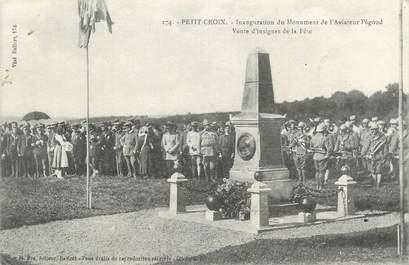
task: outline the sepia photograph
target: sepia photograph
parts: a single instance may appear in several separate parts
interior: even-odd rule
[[[408,203],[409,153],[409,0],[304,0],[247,0],[0,0],[0,265],[7,265],[99,265],[168,264],[407,264],[409,249]]]

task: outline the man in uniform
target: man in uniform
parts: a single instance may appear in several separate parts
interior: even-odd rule
[[[217,149],[217,134],[211,130],[210,123],[205,119],[203,123],[204,129],[200,136],[200,140],[201,154],[203,158],[203,163],[205,176],[208,181],[215,181],[215,172]]]
[[[370,141],[370,137],[369,120],[367,119],[363,119],[360,129],[359,148],[361,165],[361,169],[362,173],[366,175],[367,174],[369,173],[369,169],[368,162],[366,156],[368,154],[363,153],[362,150],[368,150],[367,146],[368,146]]]
[[[21,137],[21,141],[19,147],[20,147],[19,158],[23,166],[24,174],[25,177],[31,177],[31,175],[34,163],[33,148],[32,144],[33,142],[33,135],[31,134],[30,127],[27,123],[23,128],[23,134]]]
[[[33,146],[33,151],[35,162],[36,168],[35,173],[35,177],[40,177],[42,173],[43,176],[46,177],[47,163],[47,142],[48,138],[45,134],[43,126],[37,126],[36,128],[37,132],[34,137]],[[40,167],[43,171],[41,172]]]
[[[332,151],[333,147],[329,137],[325,136],[326,129],[324,123],[319,123],[316,128],[316,134],[312,138],[310,144],[311,150],[314,154],[313,157],[315,170],[316,170],[315,176],[317,189],[322,190],[324,183],[324,175],[328,165],[328,161],[329,153]]]
[[[162,138],[161,145],[165,153],[166,173],[166,177],[169,177],[174,171],[175,162],[178,160],[178,157],[180,149],[180,143],[179,136],[176,132],[176,125],[170,122],[167,122],[166,126],[166,130],[165,134],[163,134]]]
[[[299,122],[298,125],[298,129],[300,129],[296,132],[289,145],[292,151],[294,163],[298,173],[298,180],[299,182],[303,182],[305,185],[306,175],[307,177],[306,168],[306,157],[307,151],[309,147],[310,137],[306,134],[304,130],[305,126],[305,122]]]
[[[371,160],[371,173],[373,180],[375,186],[375,183],[378,189],[382,179],[383,170],[385,161],[385,157],[388,151],[387,140],[385,135],[379,131],[379,127],[376,122],[372,122],[370,126],[371,132],[371,136],[369,144],[362,152],[367,154],[367,158]]]
[[[198,122],[192,122],[192,126],[191,124],[192,129],[187,133],[186,139],[187,145],[189,149],[190,162],[192,174],[192,178],[193,177],[199,178],[201,174],[201,165],[200,144],[200,134],[198,124],[199,126]]]
[[[79,124],[73,124],[72,127],[71,142],[73,146],[73,153],[75,174],[79,176],[83,174],[85,171],[86,149],[86,137],[84,133],[80,131]]]
[[[399,137],[398,120],[394,119],[390,119],[390,126],[388,144],[388,155],[392,170],[391,178],[394,179],[398,179],[399,177]]]
[[[55,143],[55,139],[54,139],[56,123],[54,123],[47,126],[47,132],[46,134],[48,138],[47,141],[47,147],[48,165],[48,175],[51,175],[52,173],[52,164],[54,153]]]
[[[136,157],[135,159],[136,151],[137,136],[135,133],[132,128],[132,123],[128,122],[125,125],[125,132],[121,139],[121,144],[123,148],[123,154],[126,162],[127,168],[127,176],[136,178],[136,164],[135,166]]]
[[[114,122],[114,127],[113,125],[112,130],[114,134],[114,144],[113,149],[115,154],[116,172],[117,176],[123,176],[122,161],[123,155],[121,141],[123,134],[120,127],[121,123],[118,121],[116,122]]]
[[[219,137],[218,150],[219,148],[219,156],[221,159],[222,171],[222,175],[224,178],[228,178],[229,174],[229,170],[230,170],[232,166],[235,153],[235,145],[234,138],[231,134],[230,124],[228,123],[227,122],[224,128],[224,134],[220,136]]]
[[[335,144],[334,152],[340,154],[340,159],[338,162],[338,169],[342,168],[343,165],[348,165],[351,171],[351,177],[356,178],[356,155],[358,148],[358,140],[351,128],[344,124],[340,126],[340,133],[337,138]]]

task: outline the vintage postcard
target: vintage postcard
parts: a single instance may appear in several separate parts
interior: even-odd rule
[[[238,0],[205,1],[201,0],[0,0],[0,264],[30,265],[35,264],[295,264],[400,264],[408,261],[408,190],[409,150],[407,97],[409,92],[409,0],[305,0],[250,1]]]

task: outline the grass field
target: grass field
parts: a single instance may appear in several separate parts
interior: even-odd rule
[[[93,208],[89,210],[85,206],[86,191],[85,187],[86,181],[84,177],[76,177],[59,180],[52,178],[33,179],[23,178],[4,178],[0,180],[1,229],[6,229],[58,220],[81,218],[93,216],[136,211],[144,208],[163,207],[168,206],[169,186],[165,179],[149,179],[145,180],[122,177],[98,176],[93,179],[92,186],[92,196]],[[359,184],[356,205],[358,209],[374,209],[392,211],[399,211],[399,186],[395,183],[387,182],[378,190],[369,186],[365,182]],[[190,193],[188,199],[189,204],[202,204],[207,193]],[[336,197],[318,199],[319,204],[336,205]],[[193,186],[203,190],[210,185],[203,181],[194,181]],[[313,186],[312,180],[307,185]],[[334,188],[331,184],[327,188]]]

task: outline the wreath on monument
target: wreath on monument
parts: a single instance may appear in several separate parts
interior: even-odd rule
[[[207,207],[211,210],[215,210],[220,212],[223,218],[237,218],[241,220],[245,220],[249,219],[250,213],[250,194],[246,191],[250,187],[249,183],[236,181],[224,178],[222,184],[219,184],[213,194],[209,195],[206,201]]]

